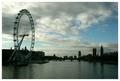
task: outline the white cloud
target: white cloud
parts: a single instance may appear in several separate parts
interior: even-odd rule
[[[25,8],[29,10],[31,13],[35,22],[35,24],[36,28],[42,31],[55,32],[65,35],[66,34],[72,35],[75,34],[79,34],[80,32],[80,30],[78,29],[85,29],[89,27],[94,24],[99,23],[104,20],[108,18],[111,15],[112,11],[111,9],[106,7],[104,4],[105,3],[38,3],[32,2],[34,3],[17,2],[13,3],[15,2],[4,2],[2,7],[3,11],[3,16],[11,17],[7,15],[13,14],[11,15],[16,14],[20,11],[18,10],[20,10]],[[76,26],[76,22],[73,23],[73,21],[79,21],[78,24],[80,23],[79,28],[77,28]]]
[[[36,20],[36,28],[43,32],[53,32],[58,33],[62,35],[74,35],[79,34],[79,29],[72,27],[70,25],[72,21],[72,17],[68,16],[64,16],[61,18],[62,17],[56,18],[47,17],[41,18]]]
[[[32,5],[32,7],[36,7],[36,5],[32,3],[28,3],[20,2],[2,2],[2,7],[3,13],[8,14],[14,14],[18,13],[21,9],[29,9]]]
[[[13,39],[12,34],[11,35],[9,34],[2,34],[2,39],[7,39],[5,40],[12,39]]]
[[[82,13],[77,16],[77,20],[81,21],[80,22],[80,27],[79,28],[81,29],[85,29],[92,26],[94,24],[100,23],[100,22],[105,20],[106,19],[110,16],[112,12],[110,10],[106,10],[105,8],[105,10],[101,9],[99,10],[93,10],[88,12]]]
[[[10,2],[11,3],[5,2],[2,4],[3,20],[3,33],[8,34],[8,30],[10,34],[11,33],[13,32],[13,24],[15,17],[20,10],[25,8],[29,10],[33,17],[35,25],[35,29],[36,41],[38,41],[47,42],[43,44],[43,47],[50,47],[55,46],[51,44],[48,42],[52,42],[55,44],[59,46],[68,47],[76,49],[77,47],[77,50],[82,47],[86,48],[90,48],[89,51],[91,48],[89,47],[94,47],[99,46],[94,43],[90,43],[84,44],[86,43],[81,42],[81,34],[80,34],[82,30],[86,30],[87,28],[92,27],[93,24],[99,24],[104,21],[111,16],[113,9],[116,9],[116,4],[112,5],[112,4],[110,5],[111,7],[106,7],[105,3],[33,3],[35,2],[30,3],[14,2],[16,3]],[[28,30],[27,32],[31,31],[30,28],[25,30],[25,31],[24,30],[25,27],[30,27],[28,26],[29,23],[27,18],[25,21],[24,17],[22,23],[21,22],[23,28],[20,28],[21,32],[22,33],[26,32],[26,30]],[[9,36],[3,35],[3,38],[8,38],[9,40]],[[23,22],[27,22],[28,24],[26,24]],[[8,22],[9,20],[11,23]],[[6,23],[7,20],[8,23]],[[110,8],[112,7],[112,9]],[[11,27],[8,27],[9,26]]]

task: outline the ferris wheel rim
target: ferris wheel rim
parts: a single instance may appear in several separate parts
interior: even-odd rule
[[[18,31],[20,20],[21,18],[24,14],[28,16],[30,22],[31,28],[31,32],[32,32],[31,36],[31,40],[30,51],[33,51],[34,47],[35,39],[35,33],[34,22],[31,14],[27,9],[23,9],[18,12],[20,13],[18,13],[14,23],[14,29],[13,27],[14,32],[13,30],[13,36],[14,48],[17,49],[19,40],[18,39]]]

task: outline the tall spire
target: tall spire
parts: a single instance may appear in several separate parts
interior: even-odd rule
[[[100,55],[103,56],[104,52],[103,46],[101,45],[100,51]]]
[[[93,56],[96,56],[96,48],[93,48]]]

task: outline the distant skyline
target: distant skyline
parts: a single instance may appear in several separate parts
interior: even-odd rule
[[[55,54],[60,56],[67,55],[77,55],[79,50],[83,53],[81,54],[87,54],[92,53],[92,49],[93,47],[97,48],[97,53],[100,49],[100,46],[103,45],[105,52],[116,51],[118,50],[118,3],[116,2],[70,2],[72,3],[66,2],[60,3],[52,2],[48,3],[36,2],[3,2],[2,5],[2,46],[3,50],[4,48],[8,49],[12,47],[13,49],[13,35],[12,37],[13,32],[14,22],[18,12],[22,9],[26,9],[31,13],[34,20],[35,26],[35,50],[45,51],[47,55],[51,55]],[[23,15],[20,22],[19,33],[22,34],[26,33],[29,34],[30,32],[30,24],[27,16]],[[25,38],[25,39],[22,46],[23,49],[26,45],[28,49],[29,48],[30,40],[29,38]]]

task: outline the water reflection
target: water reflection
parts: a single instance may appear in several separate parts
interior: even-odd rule
[[[95,77],[97,77],[96,73],[97,75],[97,68],[98,70],[96,63],[97,62],[93,62],[93,73]]]
[[[18,67],[13,67],[13,78],[17,79],[18,77],[19,79],[19,72]]]
[[[11,71],[11,74],[13,74],[13,77],[10,77],[16,79],[22,78],[20,79],[29,79],[27,78],[32,79],[33,77],[33,70],[32,65],[28,65],[30,66],[18,67],[14,66],[13,69],[13,71]]]
[[[27,66],[21,67],[5,66],[3,66],[2,71],[3,71],[2,76],[5,79],[9,78],[18,79],[34,79],[32,78],[37,79],[89,79],[94,78],[92,79],[109,78],[107,79],[114,78],[118,78],[117,76],[118,70],[118,66],[116,65],[110,65],[96,62],[89,62],[79,61],[81,62],[76,61],[70,62],[71,61],[59,62],[54,62],[54,61],[49,63],[43,64],[31,64]]]
[[[103,62],[99,63],[102,65],[100,65],[101,67],[101,78],[104,78],[104,66]]]

